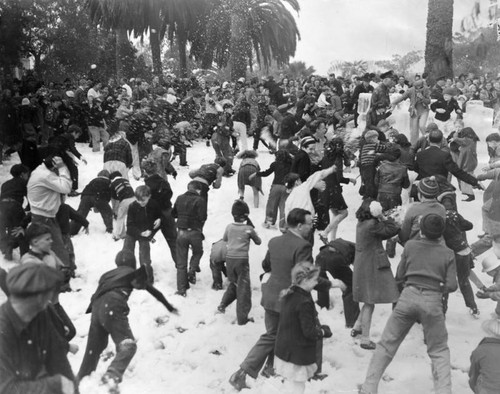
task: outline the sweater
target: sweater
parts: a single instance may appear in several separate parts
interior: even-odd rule
[[[290,172],[291,162],[273,161],[267,170],[258,172],[255,176],[266,177],[270,175],[270,174],[274,172],[274,178],[272,182],[273,185],[277,184],[278,185],[284,185],[284,179],[286,175]]]
[[[24,198],[27,194],[27,186],[26,181],[18,177],[14,177],[4,182],[1,186],[1,191],[0,198],[12,198],[18,202],[22,205],[24,201]]]
[[[396,275],[396,282],[400,285],[409,286],[413,285],[424,289],[447,293],[455,291],[457,288],[456,267],[454,253],[449,249],[437,240],[421,239],[419,240],[411,240],[407,242],[403,251]]]
[[[162,211],[172,208],[171,198],[173,194],[172,190],[168,181],[163,178],[158,174],[155,174],[145,178],[145,185],[149,187],[151,191],[151,199],[155,201],[158,205]]]
[[[150,199],[145,207],[141,207],[137,201],[132,202],[128,207],[127,220],[127,235],[132,236],[134,239],[147,240],[150,238],[141,236],[141,233],[148,230],[153,231],[154,229],[154,222],[158,219],[160,219],[160,210],[157,203]]]
[[[32,172],[27,187],[27,195],[31,208],[31,213],[50,218],[55,218],[61,204],[61,194],[67,194],[71,192],[72,188],[72,183],[68,168],[65,165],[58,169],[58,174],[48,169],[45,164],[41,164]]]
[[[207,218],[207,209],[205,200],[200,195],[195,192],[188,191],[177,198],[172,211],[172,216],[177,219],[177,228],[186,230],[191,229],[201,231]]]
[[[420,239],[420,220],[422,216],[432,213],[439,215],[446,221],[446,210],[440,203],[435,200],[429,201],[415,202],[410,205],[407,210],[401,227],[399,238],[403,244],[407,241],[413,239]]]
[[[134,197],[134,191],[130,185],[129,181],[127,179],[120,177],[115,177],[111,183],[111,197],[115,200],[122,201],[126,199]]]
[[[228,225],[225,230],[222,240],[227,242],[227,249],[226,258],[241,259],[248,259],[249,257],[248,253],[250,244],[250,240],[253,240],[256,245],[260,245],[262,241],[256,232],[253,226],[251,226],[245,223],[236,223],[236,222]]]
[[[97,177],[90,181],[85,187],[82,192],[82,196],[93,196],[97,200],[109,203],[111,196],[111,183],[108,177]]]

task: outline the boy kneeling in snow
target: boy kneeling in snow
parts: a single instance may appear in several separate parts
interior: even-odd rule
[[[77,376],[78,381],[93,372],[96,368],[101,354],[107,346],[110,334],[116,346],[116,355],[102,378],[103,383],[115,386],[122,380],[122,376],[136,352],[137,346],[128,321],[129,308],[127,302],[133,289],[145,289],[159,301],[171,312],[176,313],[176,309],[168,303],[162,293],[147,283],[147,275],[144,266],[135,271],[136,259],[132,252],[124,250],[117,253],[115,260],[116,268],[103,274],[100,279],[98,287],[92,298],[86,313],[92,313],[87,345],[81,367]]]

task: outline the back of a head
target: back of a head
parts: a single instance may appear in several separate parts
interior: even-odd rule
[[[130,251],[126,250],[123,250],[118,252],[115,258],[115,263],[117,267],[125,266],[129,267],[133,269],[136,269],[136,259],[134,253]]]
[[[422,197],[430,199],[436,198],[439,194],[439,185],[434,176],[430,176],[432,177],[426,177],[419,181],[418,186],[418,191],[422,196]]]
[[[110,178],[110,174],[108,170],[102,170],[98,172],[97,176],[100,177],[104,177],[109,179]]]
[[[187,190],[191,192],[200,192],[202,189],[201,183],[198,181],[192,180],[194,181],[190,181],[187,186]]]
[[[121,172],[117,171],[115,171],[111,173],[109,177],[110,177],[111,181],[112,180],[118,177],[122,177],[122,176]]]
[[[486,138],[486,142],[500,142],[500,134],[497,132],[496,132],[489,134]]]
[[[295,228],[300,224],[305,224],[307,215],[311,215],[311,212],[301,208],[293,208],[289,213],[286,220],[289,227],[294,228]]]
[[[423,235],[428,239],[435,240],[441,237],[445,229],[445,220],[439,215],[433,213],[429,213],[421,218],[420,223],[420,230]]]
[[[25,173],[29,173],[29,168],[25,166],[22,164],[16,164],[12,166],[10,170],[10,174],[14,177],[18,177]]]
[[[287,189],[292,189],[300,178],[299,174],[295,173],[288,173],[284,178],[284,183]]]
[[[232,204],[231,214],[236,222],[242,222],[248,219],[248,216],[250,212],[248,205],[243,201],[241,200],[237,200]]]
[[[431,130],[429,134],[429,142],[431,143],[438,144],[442,142],[443,137],[443,133],[439,130]]]
[[[318,275],[320,270],[318,266],[315,265],[310,262],[304,261],[306,262],[300,262],[296,264],[292,269],[291,274],[291,280],[292,284],[297,286],[301,284],[305,280],[310,279]]]

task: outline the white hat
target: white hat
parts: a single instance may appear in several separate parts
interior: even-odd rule
[[[74,98],[74,92],[70,90],[69,90],[65,92],[66,96],[70,98]]]
[[[482,327],[483,330],[489,335],[493,337],[500,337],[500,320],[498,319],[490,319],[492,320],[487,320],[483,322]]]
[[[245,78],[244,77],[240,77],[238,80],[238,82],[243,83],[245,83]]]
[[[21,104],[22,106],[26,105],[30,105],[30,100],[27,98],[23,98]]]
[[[228,80],[227,82],[226,80],[224,83],[223,81],[222,88],[223,89],[224,89],[228,88],[229,84]]]
[[[374,217],[378,217],[382,215],[383,211],[383,209],[379,201],[372,201],[369,206],[370,212],[370,214]]]
[[[493,255],[489,255],[482,260],[482,268],[483,266],[482,272],[489,272],[499,267],[500,265],[500,261],[496,256],[492,254]]]

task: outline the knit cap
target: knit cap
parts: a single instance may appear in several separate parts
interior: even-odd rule
[[[250,211],[248,206],[244,201],[240,200],[236,200],[233,204],[231,211],[231,213],[234,219],[237,220],[244,218],[246,219],[247,218]]]
[[[308,147],[308,146],[316,143],[316,141],[313,137],[307,136],[302,139],[300,143],[300,147],[303,149]]]
[[[134,269],[136,268],[136,260],[135,256],[132,252],[125,250],[121,250],[123,251],[118,252],[115,258],[115,263],[118,267],[123,266],[127,266]]]
[[[482,327],[482,328],[489,336],[493,337],[500,338],[500,320],[498,319],[491,319],[483,322]]]
[[[435,198],[438,196],[439,192],[439,187],[437,182],[434,176],[430,176],[432,177],[427,177],[419,181],[418,187],[418,191],[422,194],[423,197],[430,198]]]
[[[421,218],[420,223],[420,229],[422,233],[426,238],[431,239],[437,239],[443,234],[445,227],[445,223],[444,219],[440,216],[436,214],[428,214]]]

